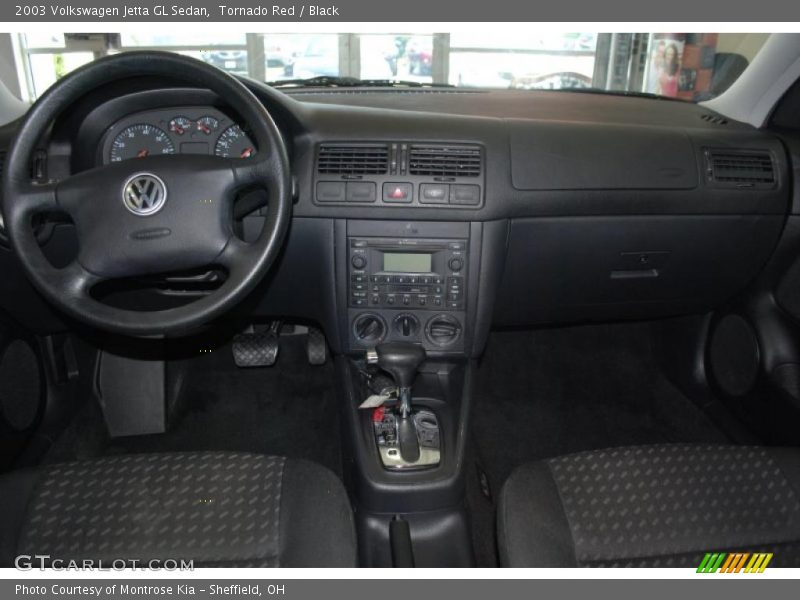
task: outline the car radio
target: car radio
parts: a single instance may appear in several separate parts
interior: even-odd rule
[[[467,243],[466,239],[374,238],[349,238],[349,306],[354,307],[370,307],[461,311],[465,309],[467,261]]]

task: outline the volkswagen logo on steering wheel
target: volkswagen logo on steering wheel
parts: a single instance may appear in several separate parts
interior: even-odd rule
[[[165,204],[167,197],[167,189],[163,181],[158,177],[150,173],[139,173],[129,178],[123,187],[123,203],[128,210],[139,216],[147,216],[158,212]]]

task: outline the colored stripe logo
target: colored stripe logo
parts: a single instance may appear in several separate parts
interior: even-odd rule
[[[773,553],[706,553],[696,571],[698,573],[763,573],[769,564],[773,557]]]

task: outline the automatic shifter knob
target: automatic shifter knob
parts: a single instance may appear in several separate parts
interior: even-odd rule
[[[400,342],[389,342],[378,345],[374,350],[367,351],[367,359],[371,364],[375,364],[392,375],[398,388],[411,388],[416,377],[417,370],[427,357],[426,352],[422,346],[416,344]]]

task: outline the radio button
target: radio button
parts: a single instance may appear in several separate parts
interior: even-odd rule
[[[423,295],[419,295],[417,299],[419,306],[426,306],[427,304],[427,296]]]
[[[396,301],[396,296],[392,294],[388,294],[386,298],[386,304],[389,305],[394,305]]]
[[[374,305],[379,305],[381,301],[380,295],[378,294],[372,294],[371,299],[371,303]]]
[[[407,306],[411,304],[411,296],[407,295],[404,295],[402,299],[403,305]]]
[[[441,307],[443,302],[443,300],[441,296],[435,296],[433,299],[433,304],[438,307]]]

